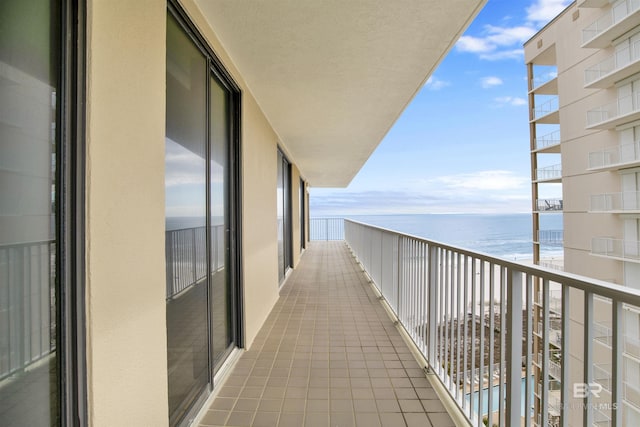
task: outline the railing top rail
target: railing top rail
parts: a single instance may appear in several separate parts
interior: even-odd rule
[[[479,259],[494,264],[500,265],[506,268],[542,278],[549,281],[561,283],[570,287],[597,294],[604,297],[628,303],[640,307],[640,290],[635,289],[587,277],[535,265],[530,265],[471,250],[405,233],[345,218],[345,222],[350,222],[362,226],[393,234],[418,241]]]
[[[41,245],[55,243],[55,239],[50,239],[52,240],[46,240],[29,242],[11,243],[6,243],[0,244],[0,249],[14,248],[21,247],[25,247]]]

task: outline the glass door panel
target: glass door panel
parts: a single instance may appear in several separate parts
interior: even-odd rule
[[[202,393],[207,391],[209,382],[208,295],[206,212],[206,155],[207,151],[206,124],[206,105],[207,60],[172,16],[168,14],[167,25],[167,67],[165,173],[165,210],[166,216],[167,316],[168,376],[170,424],[174,425],[182,419]]]
[[[285,198],[284,175],[285,174],[284,167],[284,158],[281,152],[278,150],[277,179],[277,237],[278,259],[278,268],[279,280],[281,283],[284,278],[286,270],[285,269],[285,204],[284,202]]]
[[[211,158],[210,167],[210,243],[211,253],[210,268],[212,316],[211,321],[211,336],[214,372],[221,365],[233,342],[232,331],[232,293],[230,287],[230,278],[228,273],[229,251],[229,208],[228,204],[229,196],[228,162],[229,130],[229,92],[213,75],[210,80],[210,154]]]
[[[59,2],[46,0],[26,2],[19,0],[2,0],[0,6],[0,425],[5,426],[52,426],[61,424],[59,405],[60,400],[61,374],[58,369],[60,326],[56,321],[60,311],[59,276],[59,260],[56,249],[59,245],[56,214],[60,200],[58,160],[60,156],[60,74],[61,30]]]

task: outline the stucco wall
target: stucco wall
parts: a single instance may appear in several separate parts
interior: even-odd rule
[[[167,404],[164,242],[165,39],[166,0],[148,0],[132,2],[128,0],[88,0],[87,128],[86,191],[87,203],[86,258],[87,272],[86,283],[88,406],[91,426],[117,426],[122,425],[159,426],[168,425]]]

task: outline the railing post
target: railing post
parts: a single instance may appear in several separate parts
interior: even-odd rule
[[[436,307],[438,299],[438,285],[437,281],[438,273],[438,248],[433,245],[428,245],[428,280],[427,284],[428,300],[427,312],[428,322],[428,333],[427,342],[428,346],[427,350],[429,367],[436,363],[437,341],[437,312]]]
[[[192,257],[193,279],[192,283],[197,283],[197,256],[196,258],[197,248],[196,239],[195,228],[191,228],[192,244]]]
[[[522,400],[521,391],[522,369],[522,338],[523,334],[522,325],[522,273],[516,270],[508,269],[507,297],[507,365],[506,369],[507,373],[506,381],[507,385],[506,414],[506,425],[513,426],[520,425],[521,421],[521,404]]]

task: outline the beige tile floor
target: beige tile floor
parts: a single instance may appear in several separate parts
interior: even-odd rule
[[[281,290],[281,296],[250,349],[242,355],[202,420],[200,426],[321,426],[325,427],[428,426],[446,427],[454,424],[416,361],[352,257],[344,242],[311,242],[300,263]]]

